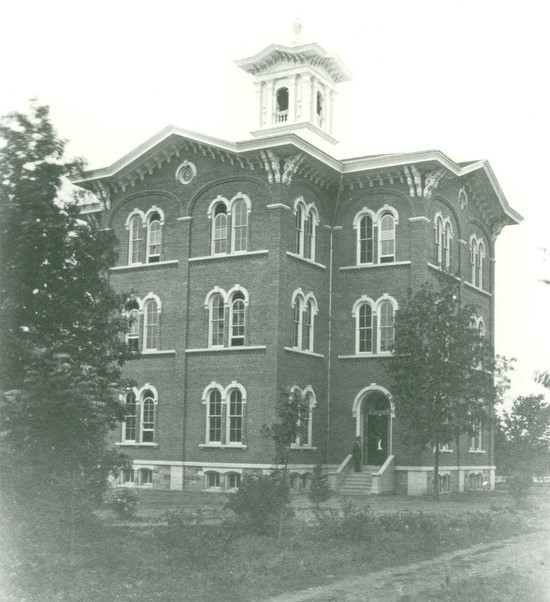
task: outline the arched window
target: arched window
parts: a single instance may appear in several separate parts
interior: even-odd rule
[[[313,350],[313,302],[310,298],[305,305],[305,309],[303,315],[303,326],[302,347],[304,350],[311,351]]]
[[[470,435],[470,442],[469,451],[482,451],[482,421],[478,419],[472,421]]]
[[[225,316],[224,296],[220,293],[216,293],[211,296],[210,302],[209,337],[210,347],[222,347],[224,344]]]
[[[152,485],[153,481],[153,471],[148,468],[143,468],[138,471],[138,481],[140,486]]]
[[[130,220],[128,228],[129,230],[129,264],[139,264],[144,262],[144,250],[143,246],[144,240],[143,229],[143,219],[140,213],[133,216]]]
[[[378,311],[379,321],[379,352],[382,353],[390,352],[393,350],[394,338],[394,306],[388,299],[380,303]]]
[[[312,352],[314,351],[314,328],[315,316],[318,312],[318,308],[316,300],[312,292],[304,295],[301,289],[297,289],[293,294],[291,306],[292,308],[292,347],[295,349]]]
[[[137,416],[136,397],[134,392],[130,391],[125,395],[124,402],[124,416],[123,423],[122,442],[136,442],[136,428]]]
[[[282,123],[288,121],[289,96],[289,90],[285,87],[280,87],[276,92],[276,108],[275,123]]]
[[[158,303],[155,298],[150,298],[145,302],[144,309],[144,350],[157,350],[159,347],[159,316],[160,312]]]
[[[225,388],[216,383],[212,383],[203,391],[202,401],[205,406],[206,428],[205,444],[215,446],[244,447],[246,391],[242,385],[234,381]]]
[[[247,238],[248,216],[248,208],[245,199],[238,199],[233,203],[231,212],[232,222],[232,252],[241,252],[247,250]]]
[[[304,227],[305,211],[301,203],[296,207],[295,220],[295,253],[299,255],[303,255],[303,237]]]
[[[243,294],[241,291],[237,291],[230,297],[230,337],[229,346],[244,346],[245,340],[245,299]]]
[[[155,211],[156,212],[151,213],[148,219],[147,228],[147,262],[150,263],[159,262],[161,258],[162,228],[161,217],[159,213]]]
[[[230,392],[229,400],[228,419],[228,430],[227,441],[230,443],[242,443],[243,437],[243,401],[241,392],[239,389],[235,389]]]
[[[483,289],[484,279],[484,269],[485,247],[483,240],[479,239],[474,235],[470,238],[470,253],[471,275],[471,283],[478,288]]]
[[[384,213],[379,222],[379,227],[380,231],[379,238],[379,259],[380,263],[387,263],[395,261],[395,221],[394,216],[390,213]]]
[[[135,299],[127,303],[126,307],[126,311],[128,322],[128,331],[126,335],[126,341],[130,350],[135,352],[139,352],[140,334],[140,319],[139,304]]]
[[[316,398],[313,389],[309,386],[302,390],[298,385],[291,388],[289,402],[294,404],[296,422],[295,439],[291,447],[312,447],[312,427],[313,423],[312,418],[313,409],[316,405]]]
[[[222,399],[220,391],[217,389],[213,389],[210,393],[208,401],[207,420],[207,443],[217,443],[221,444],[222,440]]]
[[[444,238],[444,267],[446,271],[451,271],[451,251],[452,229],[449,222],[445,225]]]
[[[205,473],[205,485],[206,489],[220,489],[221,485],[221,477],[220,473],[213,471],[209,471]]]
[[[226,473],[226,489],[231,490],[235,490],[239,488],[240,487],[241,479],[241,475],[238,473]]]
[[[438,267],[442,267],[442,261],[443,253],[442,249],[443,245],[443,232],[444,228],[442,216],[438,215],[435,219],[435,263]]]
[[[212,232],[212,254],[223,254],[227,253],[228,223],[227,208],[223,201],[215,205]]]
[[[146,443],[150,443],[154,442],[156,414],[156,405],[153,393],[147,389],[142,395],[143,400],[142,405],[141,437],[141,442]]]
[[[302,326],[303,306],[304,302],[303,297],[297,295],[293,309],[293,330],[292,339],[293,341],[292,346],[295,348],[301,348],[302,344],[302,338],[303,330]]]
[[[366,214],[361,219],[359,223],[358,238],[358,246],[359,264],[371,264],[374,260],[374,236],[373,221],[370,215]]]
[[[361,304],[357,316],[357,326],[356,349],[356,353],[373,353],[374,344],[373,329],[373,315],[372,306],[367,301],[366,303]]]
[[[317,210],[313,202],[307,205],[302,197],[298,197],[295,202],[294,207],[295,215],[294,238],[294,253],[302,257],[315,261],[316,251],[316,232],[319,219]]]
[[[384,205],[376,214],[365,206],[354,216],[353,227],[356,231],[356,261],[358,265],[365,265],[385,263],[394,263],[396,253],[396,234],[395,229],[398,222],[398,212],[388,205]]]

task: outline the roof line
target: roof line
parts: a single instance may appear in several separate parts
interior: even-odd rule
[[[373,156],[339,160],[318,148],[295,133],[274,134],[238,142],[232,142],[169,125],[115,162],[110,166],[85,172],[84,177],[70,180],[76,184],[106,178],[113,176],[172,135],[181,136],[197,143],[212,146],[233,153],[243,153],[288,145],[292,145],[340,173],[344,175],[369,170],[408,165],[431,161],[436,161],[456,176],[461,177],[479,170],[484,172],[497,196],[505,213],[517,223],[523,219],[521,215],[511,208],[487,160],[479,160],[464,166],[459,165],[439,150],[431,150]]]

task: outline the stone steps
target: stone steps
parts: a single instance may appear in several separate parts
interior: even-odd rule
[[[367,495],[371,493],[372,489],[372,477],[371,473],[379,469],[376,467],[365,466],[361,472],[349,472],[338,492],[341,495]]]

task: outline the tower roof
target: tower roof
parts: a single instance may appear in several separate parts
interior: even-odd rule
[[[256,55],[236,61],[236,65],[248,73],[257,76],[267,73],[278,63],[286,63],[307,66],[324,70],[334,84],[350,80],[352,76],[337,56],[327,53],[322,47],[315,43],[309,43],[296,46],[288,46],[273,44],[267,47]]]

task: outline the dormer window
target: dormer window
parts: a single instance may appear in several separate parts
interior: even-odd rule
[[[275,123],[281,123],[288,121],[289,96],[289,91],[287,87],[282,87],[277,90],[276,95],[276,108]]]

